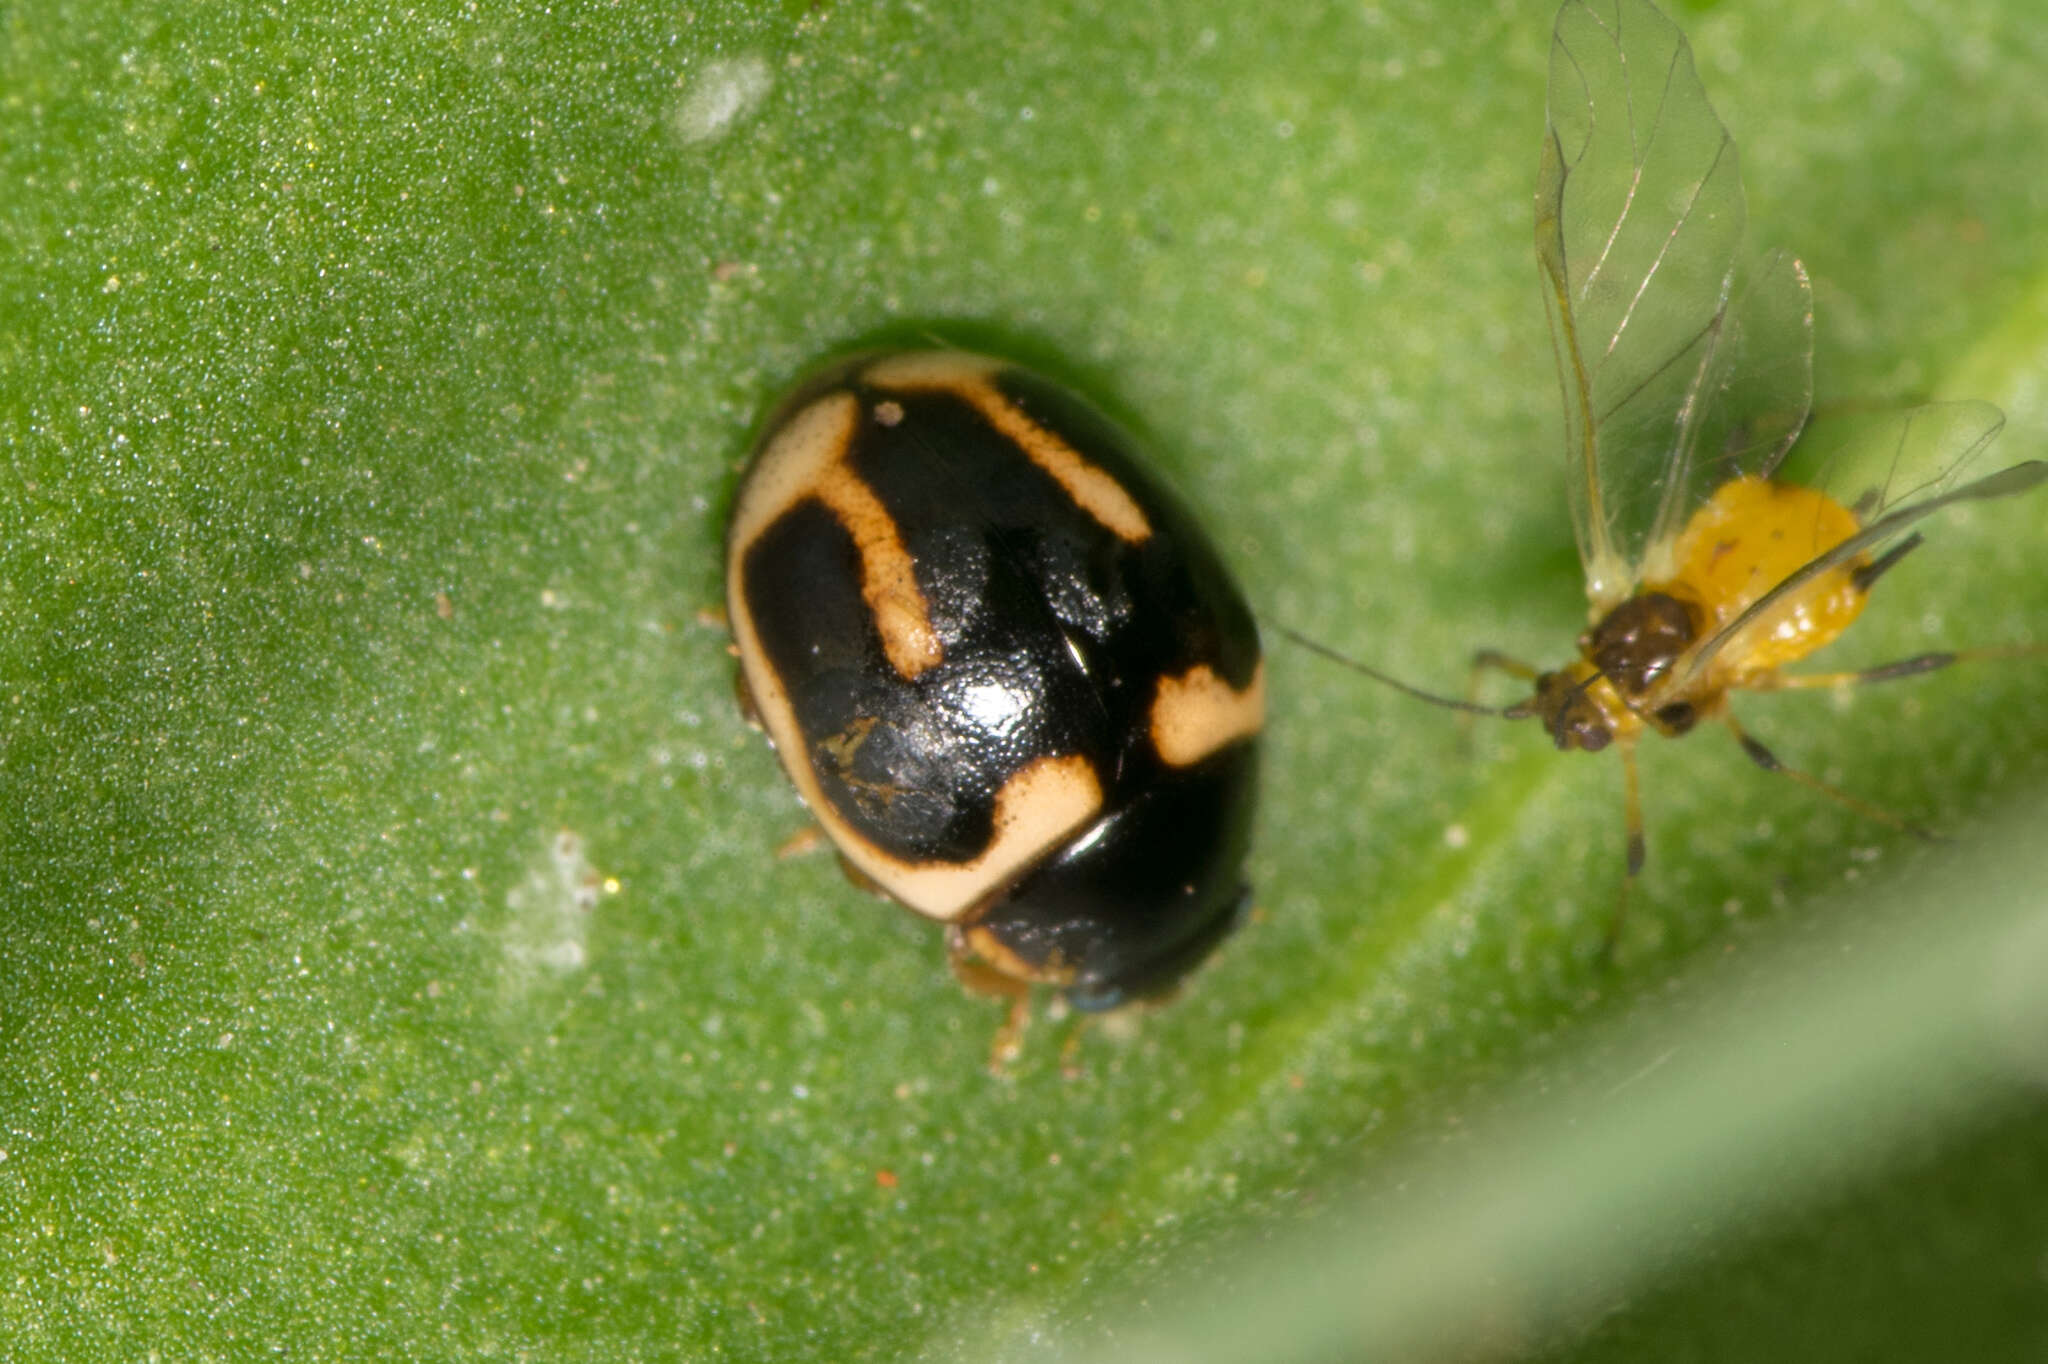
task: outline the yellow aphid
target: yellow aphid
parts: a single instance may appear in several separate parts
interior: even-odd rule
[[[1685,38],[1646,0],[1566,0],[1556,20],[1535,215],[1536,243],[1564,399],[1566,486],[1590,601],[1589,624],[1570,663],[1549,672],[1489,650],[1476,655],[1474,672],[1500,670],[1534,683],[1530,699],[1501,709],[1437,698],[1305,640],[1313,648],[1415,696],[1463,709],[1540,720],[1559,749],[1617,749],[1623,759],[1630,881],[1645,858],[1634,747],[1646,730],[1676,738],[1706,721],[1725,725],[1755,762],[1899,829],[1914,827],[1785,764],[1738,724],[1727,702],[1731,692],[1849,685],[1913,676],[1968,658],[2048,654],[2048,645],[1931,653],[1845,673],[1781,672],[1839,637],[1863,611],[1874,584],[1922,541],[1913,524],[1949,504],[2014,495],[2048,480],[2048,463],[2030,460],[1966,481],[1962,477],[2002,427],[2002,415],[1983,402],[1933,404],[1882,415],[1824,461],[1808,486],[1775,477],[1811,412],[1811,292],[1801,263],[1782,252],[1742,263],[1744,208],[1736,148],[1701,88]]]

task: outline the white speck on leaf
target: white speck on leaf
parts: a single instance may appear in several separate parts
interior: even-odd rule
[[[772,86],[773,79],[767,63],[759,57],[751,56],[709,62],[690,80],[686,96],[675,116],[675,127],[684,142],[693,144],[715,139],[737,124],[760,104]]]
[[[585,942],[591,920],[605,886],[605,877],[589,862],[582,838],[564,829],[550,839],[545,855],[531,864],[523,880],[505,895],[510,916],[503,934],[508,983],[523,987],[539,969],[564,974],[587,965]]]

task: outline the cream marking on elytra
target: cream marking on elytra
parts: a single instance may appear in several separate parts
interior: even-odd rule
[[[1169,766],[1186,767],[1260,731],[1264,718],[1265,675],[1262,661],[1249,684],[1241,691],[1233,688],[1207,664],[1199,664],[1181,675],[1160,677],[1150,714],[1150,731],[1154,748]]]
[[[843,852],[862,870],[913,911],[941,922],[955,921],[987,899],[991,889],[1004,887],[1050,852],[1061,847],[1103,807],[1104,794],[1091,763],[1079,755],[1037,758],[1010,777],[994,796],[993,836],[983,854],[969,861],[912,863],[889,857],[865,842],[836,839]],[[813,812],[825,815],[831,807],[814,801]],[[820,818],[830,829],[833,819]]]
[[[736,627],[744,614],[744,556],[760,533],[803,499],[814,497],[830,509],[854,541],[862,564],[862,591],[892,667],[907,680],[943,662],[943,651],[915,574],[914,561],[886,507],[843,461],[861,413],[853,395],[842,392],[823,397],[793,417],[758,462],[734,514],[728,578],[736,586],[730,604]]]
[[[1102,809],[1104,793],[1092,766],[1083,756],[1037,758],[1010,777],[994,796],[993,834],[980,856],[960,862],[912,862],[890,856],[867,841],[844,820],[824,796],[809,760],[785,764],[801,797],[843,855],[853,866],[914,912],[939,922],[953,922],[967,915],[1049,853],[1067,845],[1073,835]],[[780,752],[806,754],[785,701],[774,711],[756,693],[757,703]],[[790,725],[792,747],[784,748],[778,720]]]
[[[1095,520],[1127,543],[1143,543],[1152,533],[1147,516],[1116,479],[1088,461],[1069,444],[1033,420],[999,391],[989,377],[1005,366],[988,357],[963,357],[945,352],[892,357],[869,367],[861,377],[874,386],[898,392],[954,392],[967,401],[994,427],[1017,446]]]

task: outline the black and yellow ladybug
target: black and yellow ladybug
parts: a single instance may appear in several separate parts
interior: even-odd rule
[[[955,352],[874,353],[832,366],[801,384],[770,419],[737,489],[726,544],[728,608],[746,694],[797,789],[853,871],[915,912],[948,925],[949,954],[963,983],[1013,999],[1012,1022],[997,1048],[1013,1047],[1030,983],[1052,984],[1080,1011],[1099,1011],[1168,992],[1234,928],[1249,894],[1241,873],[1255,799],[1265,680],[1257,630],[1241,592],[1192,515],[1145,467],[1125,432],[1068,390],[1002,360]]]

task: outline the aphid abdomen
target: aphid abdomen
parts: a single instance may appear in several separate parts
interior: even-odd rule
[[[1856,515],[1824,493],[1808,487],[1746,475],[1726,482],[1693,514],[1673,545],[1670,561],[1676,566],[1670,579],[1646,585],[1645,591],[1666,594],[1691,604],[1700,612],[1699,635],[1709,637],[1815,558],[1860,530]],[[1712,668],[1722,686],[1739,685],[1743,676],[1766,673],[1806,657],[1839,636],[1861,612],[1868,596],[1858,577],[1868,558],[1859,554],[1791,594],[1722,648]]]

